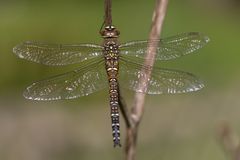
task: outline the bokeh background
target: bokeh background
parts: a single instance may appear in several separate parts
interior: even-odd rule
[[[38,102],[26,100],[22,97],[22,92],[26,86],[35,81],[70,70],[77,67],[77,65],[64,67],[47,67],[17,58],[12,52],[12,48],[17,44],[27,40],[33,40],[54,43],[101,43],[102,39],[98,33],[103,21],[103,0],[70,0],[66,1],[60,0],[14,0],[4,1],[0,0],[0,160],[7,160],[91,160],[96,159],[101,160],[124,159],[122,148],[113,148],[112,143],[108,99],[108,91],[106,90],[77,99],[48,102]],[[165,66],[190,72],[195,74],[205,81],[206,87],[201,91],[190,94],[147,96],[145,112],[139,131],[138,151],[137,160],[208,160],[220,160],[231,159],[234,154],[234,150],[238,147],[240,134],[240,101],[239,97],[240,83],[240,44],[240,5],[239,0],[187,0],[175,1],[170,1],[162,35],[164,37],[190,31],[199,31],[209,36],[211,40],[209,44],[195,54],[164,63]],[[121,41],[142,40],[148,37],[155,0],[113,0],[113,23],[121,32]],[[124,96],[129,108],[132,104],[134,94],[123,90]],[[122,120],[121,126],[122,143],[124,144],[125,135],[124,130],[125,126]]]

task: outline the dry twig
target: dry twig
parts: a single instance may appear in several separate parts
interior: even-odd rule
[[[230,157],[234,160],[240,160],[240,141],[238,135],[235,133],[227,122],[224,122],[219,128],[218,132],[220,140],[221,143],[225,152],[230,155]]]
[[[105,12],[104,22],[105,26],[113,25],[112,24],[112,20],[111,7],[112,5],[111,0],[105,0],[104,4]]]
[[[145,95],[145,94],[140,93],[136,93],[135,95],[134,106],[132,107],[130,117],[131,126],[127,128],[126,147],[125,145],[126,159],[129,160],[135,160],[136,150],[137,137],[138,131],[138,127],[142,117],[144,109]],[[159,39],[160,38],[160,34],[163,26],[163,22],[165,17],[167,8],[168,0],[157,0],[156,3],[155,9],[153,15],[151,30],[149,36],[149,40],[155,39]],[[147,66],[153,66],[158,45],[157,43],[152,45],[148,45],[147,53],[145,57],[145,60],[144,65]],[[146,90],[147,85],[149,79],[151,75],[151,70],[143,70],[145,76],[142,76],[139,81],[139,84],[138,89],[141,90]]]

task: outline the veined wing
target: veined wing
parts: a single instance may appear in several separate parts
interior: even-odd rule
[[[46,80],[41,81],[34,83],[28,87],[27,88],[24,92],[24,97],[28,99],[35,100],[43,100],[47,101],[48,100],[71,99],[79,97],[88,95],[95,92],[105,88],[108,86],[108,82],[106,72],[104,66],[103,60],[102,59],[98,59],[97,63],[92,63],[84,68],[80,68],[70,72],[50,78]]]
[[[154,40],[146,41],[148,40],[142,41],[136,41],[130,42],[120,45],[120,52],[121,54],[130,56],[135,57],[144,58],[145,55],[147,51],[147,47],[148,45],[152,46],[157,45],[157,49],[156,60],[168,60],[177,58],[191,53],[196,50],[202,48],[208,41],[209,43],[209,38],[206,36],[200,33],[196,32],[188,32],[190,33],[185,33],[170,37],[164,39]]]
[[[120,68],[119,72],[120,76],[120,86],[130,89],[134,91],[149,94],[166,94],[183,93],[195,91],[199,90],[204,87],[203,83],[195,76],[193,74],[181,71],[174,70],[170,69],[158,68],[154,67],[152,70],[151,78],[148,79],[148,85],[147,90],[142,90],[138,89],[138,85],[140,77],[146,77],[145,71],[142,72],[142,66],[139,64],[129,62],[131,61],[126,61],[122,60],[121,62],[120,60]],[[151,68],[145,66],[144,69],[147,70]]]
[[[59,65],[65,65],[72,64],[80,62],[97,57],[98,56],[102,55],[102,46],[97,45],[93,44],[51,44],[36,42],[27,41],[18,45],[13,48],[13,52],[19,57],[27,60],[46,65],[58,66]]]

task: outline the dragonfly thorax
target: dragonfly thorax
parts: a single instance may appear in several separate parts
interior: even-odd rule
[[[121,34],[120,33],[114,26],[110,25],[111,26],[106,26],[104,30],[99,33],[101,34],[103,38],[119,38],[117,37]]]

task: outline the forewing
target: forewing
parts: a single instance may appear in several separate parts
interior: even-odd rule
[[[19,57],[23,59],[46,65],[50,65],[55,66],[72,64],[80,62],[97,57],[102,55],[102,46],[91,44],[51,44],[36,42],[27,41],[18,45],[13,48],[13,52]]]
[[[208,37],[200,33],[196,32],[187,32],[189,33],[184,33],[174,36],[163,39],[146,41],[148,40],[142,41],[136,41],[130,42],[120,45],[120,53],[124,55],[126,55],[130,57],[135,57],[144,58],[145,54],[146,54],[148,45],[151,46],[157,45],[157,49],[156,60],[168,60],[177,58],[191,53],[196,50],[201,48],[209,41]]]
[[[24,97],[28,99],[37,100],[43,100],[47,101],[48,100],[71,99],[79,97],[88,95],[95,92],[105,88],[108,86],[107,81],[108,83],[106,72],[105,70],[103,61],[100,61],[102,62],[92,64],[84,68],[80,68],[70,72],[50,78],[46,80],[41,81],[34,83],[28,87],[27,88],[24,92]]]
[[[165,94],[184,93],[191,92],[199,90],[204,87],[203,83],[195,76],[193,74],[181,71],[174,70],[161,68],[155,68],[155,66],[152,70],[151,78],[148,79],[148,85],[147,90],[143,90],[138,88],[139,79],[145,77],[146,77],[146,71],[147,71],[152,67],[146,67],[148,66],[143,67],[143,71],[141,65],[128,62],[121,61],[120,66],[120,86],[130,89],[136,92],[139,92],[149,94]],[[147,83],[144,84],[147,85]]]

